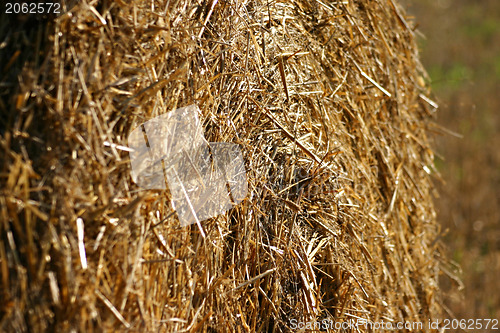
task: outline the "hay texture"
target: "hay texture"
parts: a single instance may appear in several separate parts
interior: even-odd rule
[[[63,3],[62,15],[1,15],[0,172],[0,329],[4,331],[58,331],[225,332],[286,332],[294,330],[293,323],[327,320],[335,322],[363,319],[373,322],[425,322],[442,316],[438,284],[440,269],[439,232],[432,201],[433,154],[426,134],[434,111],[412,31],[400,7],[391,0],[339,1],[85,1],[74,4]],[[127,136],[145,121],[188,105],[197,105],[207,141],[239,144],[245,161],[248,193],[244,201],[224,214],[197,224],[181,227],[167,190],[143,190],[132,181]],[[371,328],[361,326],[343,331],[369,332]]]

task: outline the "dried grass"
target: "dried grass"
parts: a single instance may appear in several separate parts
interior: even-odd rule
[[[1,111],[0,274],[0,329],[7,331],[114,331],[290,331],[291,320],[305,321],[329,319],[339,321],[361,318],[373,321],[423,321],[442,316],[437,278],[440,272],[439,229],[435,219],[429,173],[433,168],[433,154],[425,134],[434,110],[423,79],[425,73],[419,62],[414,37],[399,6],[390,0],[329,2],[313,1],[180,1],[82,2],[57,18],[0,16]],[[131,130],[150,118],[193,103],[200,107],[207,140],[240,143],[245,157],[249,188],[247,200],[226,214],[201,223],[207,237],[202,237],[197,225],[181,228],[171,207],[168,191],[143,191],[131,181],[128,153],[122,149]]]

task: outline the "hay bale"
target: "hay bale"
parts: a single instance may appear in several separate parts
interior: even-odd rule
[[[433,110],[413,34],[400,7],[391,0],[330,2],[288,1],[180,1],[82,2],[69,9],[63,3],[63,16],[0,15],[2,90],[0,101],[1,122],[0,265],[0,329],[7,331],[131,330],[136,331],[289,331],[296,322],[327,320],[342,322],[359,318],[374,322],[423,322],[440,317],[438,228],[432,201],[433,154],[426,136]],[[198,106],[207,141],[239,143],[245,160],[249,192],[245,200],[225,214],[201,223],[204,236],[196,224],[182,228],[172,207],[168,190],[143,190],[131,180],[129,154],[123,149],[132,130],[151,118],[194,103]]]

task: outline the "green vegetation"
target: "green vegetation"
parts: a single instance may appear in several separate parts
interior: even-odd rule
[[[495,0],[476,1],[468,0],[457,0],[449,3],[429,0],[406,0],[407,8],[419,24],[419,29],[427,38],[420,41],[422,61],[428,70],[433,90],[440,105],[437,121],[443,126],[462,135],[463,139],[450,136],[436,136],[438,151],[445,160],[436,159],[435,163],[447,184],[441,186],[441,195],[437,202],[440,220],[444,229],[448,229],[446,243],[455,261],[461,265],[463,273],[456,272],[464,282],[465,289],[458,293],[456,283],[443,278],[443,287],[449,295],[447,304],[457,318],[500,318],[500,286],[498,279],[500,272],[500,241],[498,197],[500,199],[500,155],[498,149],[500,142],[500,120],[497,114],[500,109],[500,21],[500,2]]]

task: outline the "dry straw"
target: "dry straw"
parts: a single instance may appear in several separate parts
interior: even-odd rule
[[[342,1],[82,1],[72,7],[63,3],[63,15],[0,15],[0,185],[0,329],[4,331],[66,331],[289,332],[295,323],[328,320],[342,322],[364,319],[374,322],[425,322],[443,315],[437,282],[441,263],[436,219],[432,201],[433,154],[426,135],[436,105],[430,100],[413,33],[399,5],[390,0]],[[142,190],[131,181],[127,137],[132,130],[152,117],[197,103],[208,141],[229,142],[242,146],[250,193],[244,201],[228,213],[201,223],[205,238],[196,224],[182,228],[170,204],[168,191]],[[369,332],[366,326],[344,331]]]

